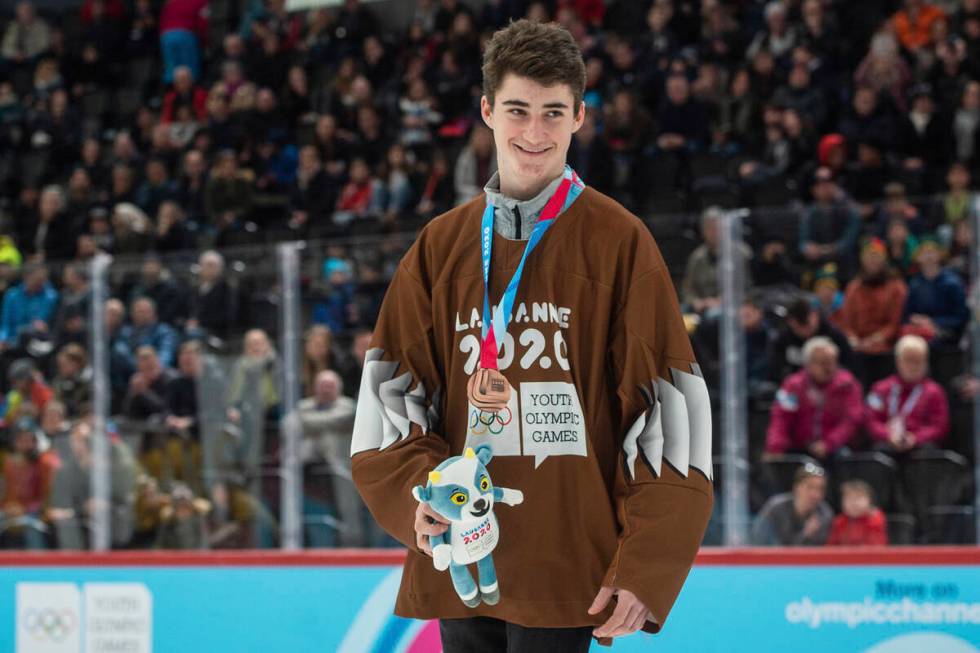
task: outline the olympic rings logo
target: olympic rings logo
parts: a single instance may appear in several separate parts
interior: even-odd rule
[[[470,432],[474,435],[481,435],[488,432],[492,435],[500,434],[503,430],[512,420],[512,414],[509,407],[505,407],[497,413],[475,409],[471,412],[469,420],[469,426]]]
[[[76,627],[77,621],[74,611],[69,608],[58,610],[47,608],[26,610],[23,616],[23,625],[27,632],[37,640],[51,640],[59,642],[65,639]]]

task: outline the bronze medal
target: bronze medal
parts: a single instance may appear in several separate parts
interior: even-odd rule
[[[498,369],[480,368],[470,377],[468,384],[468,399],[476,407],[484,411],[496,413],[506,407],[509,401],[511,393],[511,386],[502,373]]]

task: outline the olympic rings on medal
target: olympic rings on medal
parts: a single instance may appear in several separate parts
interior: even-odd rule
[[[475,409],[470,412],[469,423],[470,432],[474,435],[481,435],[488,432],[492,435],[500,434],[503,430],[512,420],[512,413],[508,406],[496,413]]]

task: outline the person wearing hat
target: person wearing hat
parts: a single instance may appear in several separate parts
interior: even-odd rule
[[[37,415],[42,411],[47,403],[53,396],[53,391],[43,380],[33,361],[28,358],[21,358],[13,362],[7,370],[7,376],[10,388],[0,409],[3,418],[0,426],[8,425],[23,415]]]
[[[901,326],[902,310],[907,294],[907,286],[901,276],[888,265],[886,244],[881,240],[872,236],[863,243],[860,256],[861,267],[857,276],[847,284],[839,324],[855,354],[855,369],[864,386],[891,373],[893,363],[890,353]]]
[[[807,463],[796,470],[792,490],[770,497],[757,516],[752,526],[751,543],[756,546],[819,546],[826,542],[834,515],[832,510],[825,500],[827,480],[824,468],[812,463]]]
[[[903,328],[908,332],[919,333],[934,347],[956,345],[969,318],[964,286],[958,275],[944,266],[945,249],[934,235],[928,234],[922,238],[913,255],[920,271],[909,282],[908,293],[903,312]]]
[[[835,180],[830,168],[821,165],[814,173],[811,188],[813,203],[806,208],[801,224],[799,238],[799,247],[808,268],[816,269],[830,262],[835,263],[842,274],[848,277],[853,268],[853,252],[861,227],[860,217],[851,203],[847,201]]]
[[[830,262],[815,272],[812,291],[814,295],[811,305],[820,316],[821,320],[826,322],[833,327],[836,332],[839,327],[840,313],[843,306],[844,295],[840,288],[840,284],[836,271],[836,266]],[[846,338],[842,338],[838,345],[847,344]],[[849,344],[846,350],[850,351]]]
[[[25,548],[34,549],[46,548],[44,533],[46,527],[40,519],[47,505],[54,477],[61,464],[57,454],[50,448],[50,442],[31,416],[21,416],[11,429],[13,436],[13,454],[6,457],[3,467],[4,492],[0,502],[0,534],[6,535],[8,531],[22,534]]]
[[[845,137],[838,133],[830,133],[821,137],[817,144],[817,159],[820,166],[828,168],[835,177],[839,175],[843,170],[847,161],[847,143]]]

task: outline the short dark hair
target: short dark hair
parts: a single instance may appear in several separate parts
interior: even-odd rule
[[[586,68],[580,49],[572,36],[565,28],[553,23],[546,24],[521,19],[496,32],[487,44],[483,59],[483,93],[493,107],[495,96],[508,72],[527,77],[544,86],[566,84],[570,87],[574,102],[573,111],[577,112],[583,100],[586,78]]]
[[[794,320],[799,323],[803,323],[807,321],[813,309],[810,303],[806,298],[801,297],[794,300],[787,308],[786,317]]]

